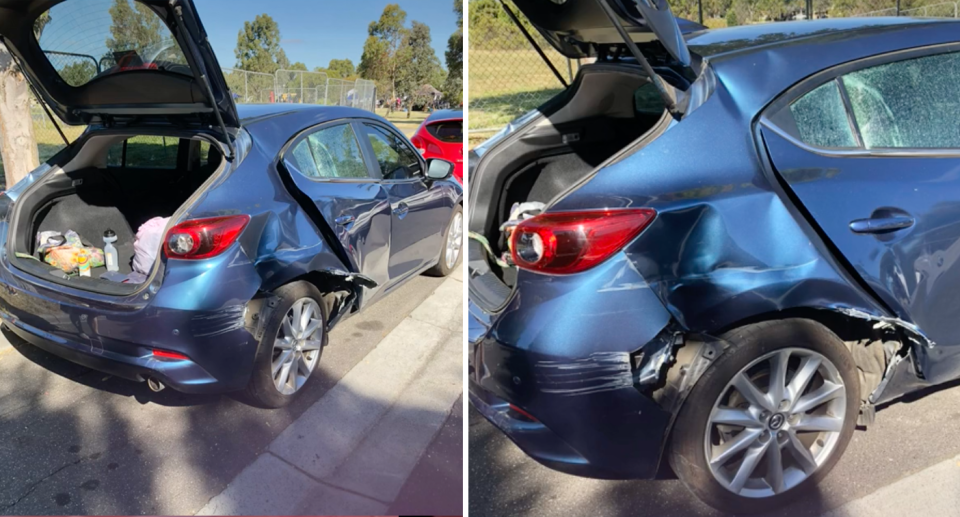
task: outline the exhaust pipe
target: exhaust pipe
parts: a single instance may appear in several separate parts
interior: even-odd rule
[[[154,392],[158,392],[162,391],[165,387],[165,385],[157,379],[152,377],[147,377],[147,384],[150,390]]]

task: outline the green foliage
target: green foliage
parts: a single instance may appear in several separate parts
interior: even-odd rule
[[[34,23],[34,35],[38,42],[44,29],[49,23],[51,20],[51,16],[49,11],[46,11],[37,18]]]
[[[332,59],[329,63],[326,71],[329,77],[340,78],[348,78],[353,76],[357,73],[353,62],[349,59]]]
[[[388,100],[395,98],[398,92],[397,84],[400,79],[401,65],[401,46],[407,31],[404,26],[407,14],[396,4],[388,4],[384,9],[379,19],[369,24],[368,31],[369,35],[365,43],[358,71],[361,77],[372,80],[377,81],[378,85],[388,86],[388,88],[378,88],[382,95],[389,94]]]
[[[442,84],[445,78],[444,73],[436,54],[431,45],[430,27],[420,22],[414,21],[405,35],[398,57],[401,64],[398,79],[398,88],[401,94],[419,97],[414,101],[418,104],[424,103],[428,100],[422,93],[421,86],[428,85],[432,86]]]
[[[463,83],[462,79],[463,59],[463,35],[462,31],[463,19],[463,5],[462,0],[454,0],[454,10],[458,16],[458,30],[449,37],[447,48],[445,54],[447,70],[447,77],[441,89],[446,100],[455,105],[463,102]]]
[[[236,67],[243,70],[266,73],[273,73],[280,68],[288,68],[290,65],[285,53],[280,46],[281,37],[279,27],[272,17],[266,14],[257,15],[253,22],[244,22],[244,27],[238,34],[237,46],[235,50],[235,55],[237,59]]]
[[[725,17],[726,21],[727,27],[731,27],[739,25],[739,23],[736,11],[731,9],[727,12]]]
[[[93,62],[85,59],[68,64],[59,70],[59,74],[66,83],[72,86],[80,86],[86,84],[96,76],[97,70]]]
[[[153,12],[144,4],[135,1],[131,7],[130,0],[116,0],[109,10],[112,20],[110,30],[111,36],[106,39],[106,47],[112,52],[127,51],[134,50],[139,54],[148,47],[157,45],[163,41],[165,28],[160,17]]]
[[[291,64],[288,69],[293,70],[308,71],[307,67],[304,63],[300,62],[296,62],[292,64]]]

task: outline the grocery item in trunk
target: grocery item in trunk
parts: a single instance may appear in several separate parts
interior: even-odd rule
[[[50,248],[63,245],[65,242],[65,238],[60,232],[52,231],[46,231],[44,232],[39,232],[37,242],[37,252],[40,257],[43,257],[46,251]]]
[[[85,255],[85,263],[88,268],[102,267],[104,265],[102,249],[90,247],[76,247],[68,244],[51,248],[47,251],[44,257],[44,262],[58,268],[67,273],[74,273],[80,270],[80,254]]]
[[[132,264],[134,271],[141,273],[145,275],[149,275],[155,261],[160,248],[163,237],[163,232],[170,218],[155,217],[146,222],[138,229],[134,246],[134,251],[135,255]]]
[[[104,258],[107,269],[111,272],[119,272],[117,249],[113,246],[113,242],[117,241],[117,235],[113,230],[109,229],[104,232],[103,237],[105,243],[104,250]]]

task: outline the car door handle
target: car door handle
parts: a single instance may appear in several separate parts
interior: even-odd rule
[[[409,211],[408,206],[404,203],[400,203],[393,209],[393,213],[399,217],[397,218],[403,218]]]
[[[910,227],[914,224],[914,218],[906,216],[893,216],[889,217],[881,217],[855,220],[850,223],[850,229],[856,233],[879,233],[890,232]]]
[[[341,215],[334,220],[337,225],[344,226],[351,223],[355,221],[355,217],[352,215]]]

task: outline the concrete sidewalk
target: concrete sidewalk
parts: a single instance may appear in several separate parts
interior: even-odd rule
[[[921,515],[929,517],[960,516],[960,455],[934,465],[897,481],[859,499],[843,505],[824,515],[824,517],[898,517],[914,515]]]
[[[224,491],[210,500],[197,514],[321,515],[382,515],[396,499],[421,456],[443,425],[462,392],[462,329],[463,295],[462,272],[458,271],[441,285],[336,385],[280,434],[258,458],[231,481]]]

